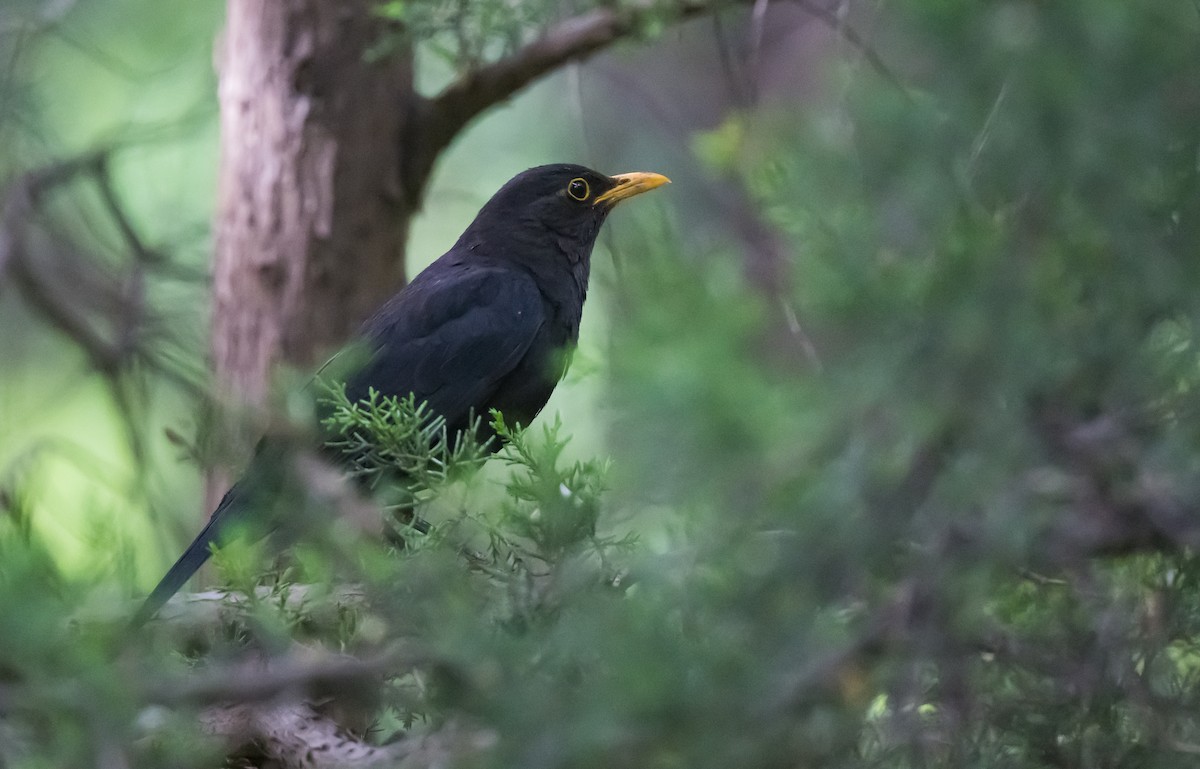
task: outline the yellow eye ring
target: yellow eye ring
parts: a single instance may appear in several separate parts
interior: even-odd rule
[[[584,201],[588,199],[590,195],[590,186],[585,179],[577,177],[571,180],[568,184],[566,190],[568,195],[572,198],[578,201]]]

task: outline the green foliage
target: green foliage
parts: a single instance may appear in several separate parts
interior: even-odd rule
[[[402,479],[401,486],[414,498],[448,481],[455,470],[479,466],[487,456],[494,437],[477,442],[474,437],[481,433],[482,417],[474,417],[466,431],[450,435],[443,416],[431,413],[426,403],[416,404],[413,397],[382,396],[372,387],[366,400],[351,403],[346,396],[344,383],[319,382],[317,386],[324,391],[320,406],[328,412],[321,420],[323,429],[331,436],[326,445],[340,454],[349,469],[349,474],[371,488],[377,488],[384,479]],[[411,498],[401,503],[410,504]]]
[[[1193,590],[1177,580],[1196,568],[1190,548],[1197,472],[1195,321],[1199,305],[1196,103],[1177,94],[1195,76],[1200,19],[1191,5],[1002,4],[911,3],[894,8],[878,53],[900,71],[904,87],[851,70],[831,103],[796,114],[739,116],[694,145],[718,169],[742,168],[761,208],[796,246],[794,306],[820,360],[820,370],[797,375],[776,359],[803,355],[798,341],[762,333],[774,310],[731,288],[724,253],[703,254],[703,270],[649,268],[631,277],[638,311],[614,346],[615,403],[628,408],[615,465],[628,476],[623,491],[693,512],[714,552],[749,539],[739,528],[781,532],[777,567],[756,578],[744,558],[722,563],[750,606],[787,593],[795,615],[764,622],[748,607],[739,616],[800,643],[808,627],[836,628],[827,613],[840,608],[850,637],[874,638],[872,621],[886,628],[883,647],[846,654],[852,667],[836,677],[877,694],[862,742],[825,743],[816,763],[893,766],[1186,766],[1196,743],[1189,670],[1175,649],[1194,633]],[[779,662],[790,643],[778,638],[748,653]],[[1168,542],[1166,554],[1101,557],[1149,548],[1155,530]],[[832,724],[862,724],[859,713],[835,713]]]
[[[606,464],[595,461],[565,463],[562,457],[568,441],[562,437],[560,420],[544,428],[536,441],[519,428],[507,425],[501,413],[493,411],[489,431],[482,431],[479,419],[467,432],[448,437],[443,419],[429,414],[427,407],[408,398],[381,398],[373,390],[367,401],[351,403],[345,399],[343,387],[333,387],[328,404],[333,410],[323,423],[333,436],[327,443],[353,465],[352,475],[374,484],[386,478],[408,490],[399,507],[409,507],[437,495],[450,496],[450,482],[472,476],[497,442],[504,444],[499,457],[509,469],[500,499],[489,498],[483,511],[464,505],[436,521],[428,536],[406,538],[405,549],[427,553],[447,548],[466,559],[463,564],[482,575],[507,599],[509,615],[503,621],[533,621],[541,598],[528,591],[532,582],[543,581],[569,561],[583,559],[604,573],[595,580],[609,583],[619,577],[608,556],[633,545],[632,537],[614,537],[598,532]],[[474,436],[494,433],[481,443]]]
[[[530,552],[551,565],[569,554],[581,543],[594,540],[599,519],[606,467],[604,463],[593,461],[573,463],[564,468],[559,465],[567,441],[561,437],[562,424],[559,418],[544,428],[541,442],[535,444],[522,432],[505,424],[500,412],[493,412],[493,427],[507,446],[502,457],[516,471],[505,485],[512,503],[503,507],[502,524],[518,536],[531,541],[533,548]]]

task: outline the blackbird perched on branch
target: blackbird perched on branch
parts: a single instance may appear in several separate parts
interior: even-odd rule
[[[577,340],[593,248],[600,227],[616,203],[669,182],[663,175],[639,172],[608,176],[578,165],[559,164],[531,168],[506,183],[485,205],[450,250],[424,270],[362,325],[359,344],[367,350],[366,361],[346,377],[346,394],[352,403],[366,398],[371,387],[383,396],[413,396],[444,420],[448,435],[469,427],[470,417],[498,409],[509,423],[527,424],[542,408],[567,368],[567,353]],[[137,626],[149,619],[209,557],[210,549],[249,513],[258,492],[273,485],[261,477],[271,472],[266,461],[256,458],[242,479],[226,493],[206,525],[144,602],[132,623]]]

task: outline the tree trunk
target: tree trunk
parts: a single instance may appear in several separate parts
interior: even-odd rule
[[[404,51],[370,60],[365,54],[388,30],[369,0],[229,0],[220,62],[221,151],[215,243],[212,354],[218,391],[234,404],[261,406],[267,393],[270,370],[280,361],[306,368],[348,338],[366,316],[404,283],[404,245],[415,200],[401,185],[401,142],[415,105],[411,53]]]

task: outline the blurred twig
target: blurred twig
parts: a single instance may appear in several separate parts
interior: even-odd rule
[[[109,169],[110,160],[122,145],[114,144],[26,172],[13,178],[0,193],[0,290],[10,284],[31,308],[83,352],[90,366],[103,377],[126,430],[128,442],[136,457],[144,453],[139,432],[135,429],[137,404],[144,394],[130,375],[141,363],[191,392],[196,390],[195,380],[172,361],[172,352],[161,344],[172,340],[165,323],[146,303],[147,272],[171,270],[168,258],[145,243],[119,199]],[[99,258],[45,225],[48,200],[59,189],[82,183],[94,183],[104,210],[121,236],[123,247],[130,254],[128,272],[119,275]]]
[[[911,98],[907,87],[901,78],[896,75],[867,41],[836,11],[807,0],[790,0],[801,6],[807,12],[822,22],[857,50],[876,73],[895,87],[906,97]]]
[[[23,296],[53,324],[66,334],[83,350],[98,371],[111,372],[122,355],[81,315],[77,305],[56,295],[37,272],[27,248],[28,230],[45,194],[82,176],[93,176],[102,172],[109,150],[98,150],[26,173],[8,185],[0,212],[0,283],[8,276],[20,287]]]
[[[252,703],[269,701],[284,694],[319,699],[332,693],[358,687],[372,686],[388,675],[394,675],[404,669],[432,661],[427,655],[403,643],[396,643],[368,658],[360,659],[351,656],[307,653],[271,660],[260,660],[223,669],[209,670],[198,676],[158,679],[143,689],[142,698],[148,703],[210,705],[227,702]]]

